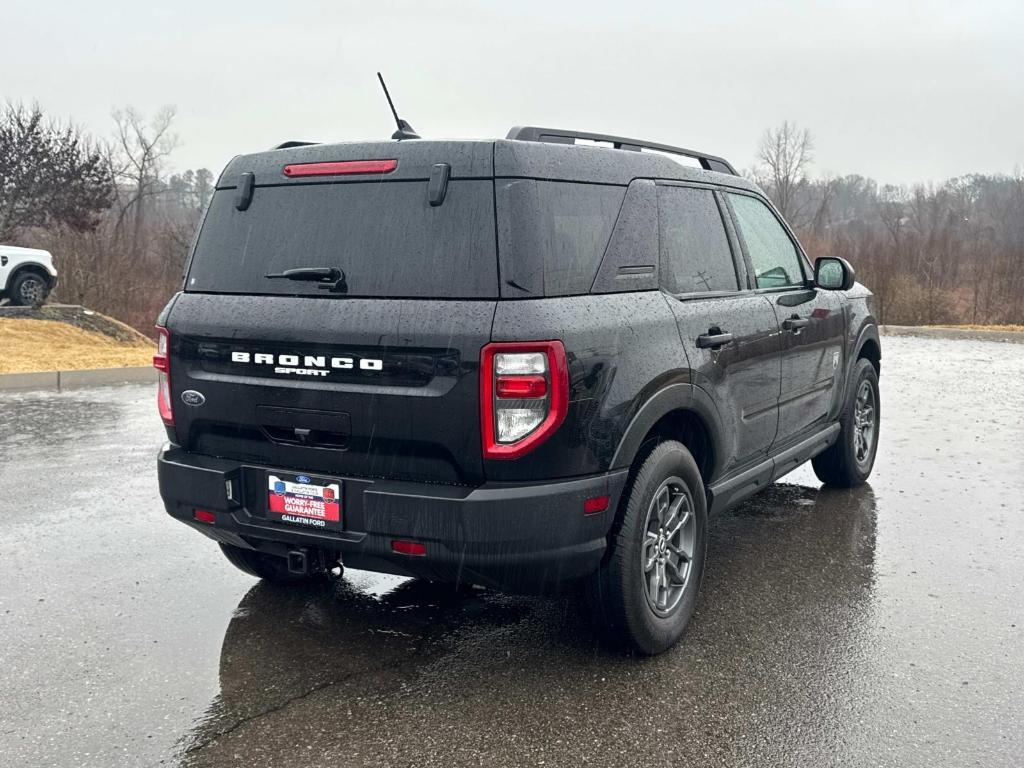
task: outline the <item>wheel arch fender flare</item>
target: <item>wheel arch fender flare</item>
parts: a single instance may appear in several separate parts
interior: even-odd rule
[[[31,262],[18,265],[11,271],[8,277],[7,284],[4,288],[8,290],[21,275],[28,273],[35,274],[41,276],[49,289],[53,284],[53,277],[42,264]]]
[[[855,364],[865,346],[869,342],[873,342],[881,358],[881,347],[879,330],[877,325],[872,322],[866,322],[860,330],[852,349],[852,353],[848,361],[847,372],[848,378]]]
[[[675,412],[684,412],[692,414],[702,422],[710,442],[714,463],[711,467],[711,477],[715,476],[717,468],[726,454],[726,444],[717,407],[709,395],[701,388],[689,383],[673,383],[658,390],[642,402],[630,420],[621,437],[611,462],[611,469],[627,468],[631,466],[647,436],[655,425],[664,417]]]

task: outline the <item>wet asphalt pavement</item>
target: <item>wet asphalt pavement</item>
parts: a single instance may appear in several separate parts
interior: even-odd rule
[[[0,766],[100,766],[759,765],[1011,766],[1024,762],[1024,345],[889,337],[883,342],[882,439],[871,485],[848,492],[820,490],[808,466],[713,523],[705,580],[696,616],[681,646],[654,659],[627,658],[607,649],[577,603],[464,591],[352,571],[340,582],[295,591],[263,585],[231,568],[211,542],[165,516],[157,493],[154,455],[163,438],[151,386],[0,396]]]

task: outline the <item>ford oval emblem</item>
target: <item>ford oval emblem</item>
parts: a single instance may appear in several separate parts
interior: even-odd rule
[[[297,475],[296,478],[297,482],[304,484],[309,484],[311,481],[310,477],[303,475]]]
[[[202,406],[205,402],[205,396],[200,392],[193,390],[186,390],[181,393],[181,398],[182,402],[189,406],[195,407]]]

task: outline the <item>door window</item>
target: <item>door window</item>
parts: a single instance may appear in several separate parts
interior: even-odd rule
[[[659,190],[659,210],[661,255],[663,280],[667,289],[675,294],[732,291],[738,290],[738,282],[730,247],[720,212],[711,190],[685,187],[661,186]]]
[[[738,228],[752,263],[758,288],[776,288],[803,285],[804,276],[797,249],[785,230],[770,209],[761,200],[745,195],[729,194],[736,216]]]

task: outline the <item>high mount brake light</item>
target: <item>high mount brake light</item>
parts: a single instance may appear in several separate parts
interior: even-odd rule
[[[288,177],[296,177],[365,174],[378,174],[389,173],[395,170],[397,166],[397,160],[390,159],[386,160],[372,160],[308,163],[302,164],[290,164],[283,167],[283,174]]]
[[[170,367],[170,334],[166,328],[157,327],[158,337],[157,353],[153,358],[153,366],[158,372],[158,381],[157,402],[160,416],[166,426],[174,426],[174,417],[171,402],[171,395],[169,379]]]
[[[481,351],[480,398],[483,453],[485,459],[516,459],[531,451],[549,437],[563,422],[567,412],[569,391],[567,366],[564,347],[561,341],[539,341],[541,342],[492,343],[485,345]]]

